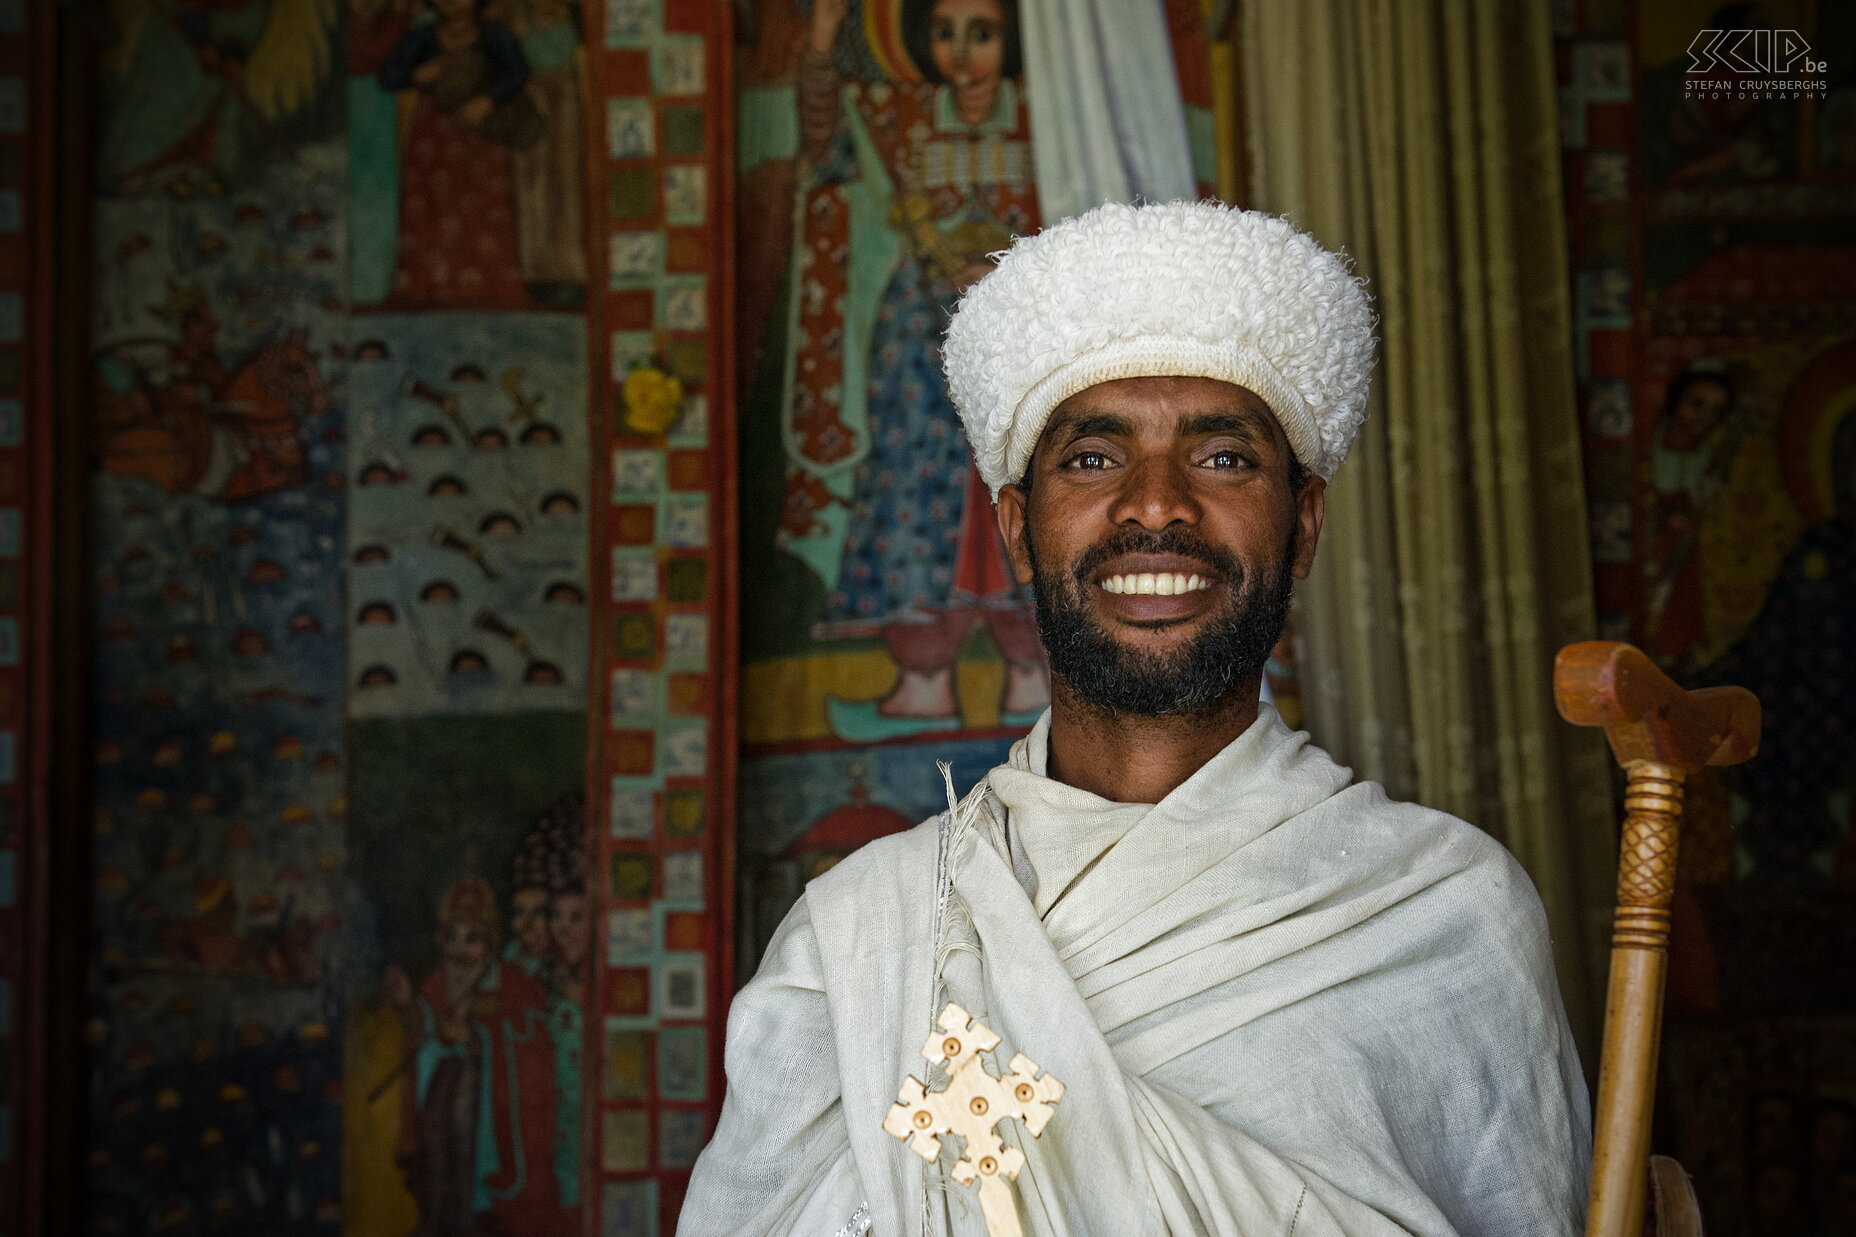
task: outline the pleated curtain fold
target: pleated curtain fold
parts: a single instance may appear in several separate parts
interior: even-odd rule
[[[1377,301],[1382,349],[1369,416],[1357,446],[1328,493],[1328,516],[1315,571],[1296,601],[1307,726],[1336,757],[1393,792],[1473,821],[1503,841],[1530,873],[1547,907],[1567,1009],[1589,1068],[1595,1062],[1616,851],[1608,757],[1596,732],[1571,729],[1554,712],[1550,676],[1556,649],[1593,634],[1594,616],[1574,379],[1549,0],[1490,5],[1463,0],[1245,0],[1238,29],[1251,206],[1280,212],[1351,255]]]

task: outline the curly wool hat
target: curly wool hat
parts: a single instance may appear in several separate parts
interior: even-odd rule
[[[1141,376],[1211,377],[1245,387],[1267,402],[1297,457],[1312,472],[1329,478],[1345,458],[1363,418],[1374,356],[1374,316],[1367,294],[1344,260],[1280,217],[1206,202],[1182,201],[1135,206],[1111,202],[1016,242],[988,274],[964,294],[946,334],[944,366],[951,395],[975,452],[980,474],[993,493],[1021,478],[1051,411],[1068,397],[1104,381]]]

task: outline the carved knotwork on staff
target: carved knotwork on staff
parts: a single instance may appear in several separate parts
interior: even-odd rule
[[[966,1147],[950,1173],[958,1184],[969,1185],[978,1180],[981,1209],[990,1237],[1022,1237],[1010,1182],[1024,1165],[1023,1152],[1003,1144],[995,1126],[1011,1116],[1021,1120],[1032,1137],[1038,1137],[1064,1093],[1064,1085],[1048,1073],[1038,1078],[1038,1066],[1022,1053],[1014,1055],[1004,1076],[995,1079],[978,1057],[997,1046],[1000,1037],[970,1016],[960,1005],[950,1002],[936,1020],[939,1030],[928,1037],[920,1053],[931,1065],[945,1065],[950,1079],[945,1089],[932,1093],[913,1075],[904,1080],[897,1101],[885,1118],[883,1128],[930,1164],[940,1156],[942,1136],[960,1135]]]

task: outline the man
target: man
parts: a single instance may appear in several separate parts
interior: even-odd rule
[[[809,885],[728,1019],[726,1109],[690,1183],[682,1234],[984,1233],[974,1192],[947,1179],[952,1150],[925,1166],[882,1125],[940,1008],[954,1000],[1001,1035],[998,1063],[1021,1051],[1068,1087],[1039,1139],[1002,1125],[1027,1160],[1012,1189],[1027,1234],[1566,1235],[1579,1229],[1588,1149],[1586,1094],[1553,979],[1543,912],[1527,878],[1498,844],[1470,826],[1359,783],[1257,700],[1262,667],[1317,546],[1325,491],[1362,418],[1373,351],[1371,306],[1343,262],[1279,219],[1200,203],[1101,208],[1018,243],[964,299],[948,332],[945,367],[1018,578],[1032,585],[1054,680],[1052,708],[1000,767],[941,818],[867,846]]]

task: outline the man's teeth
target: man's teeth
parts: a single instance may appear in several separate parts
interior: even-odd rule
[[[1212,583],[1196,574],[1164,573],[1141,573],[1112,576],[1101,581],[1101,587],[1113,594],[1159,595],[1166,596],[1182,594],[1208,588]]]

